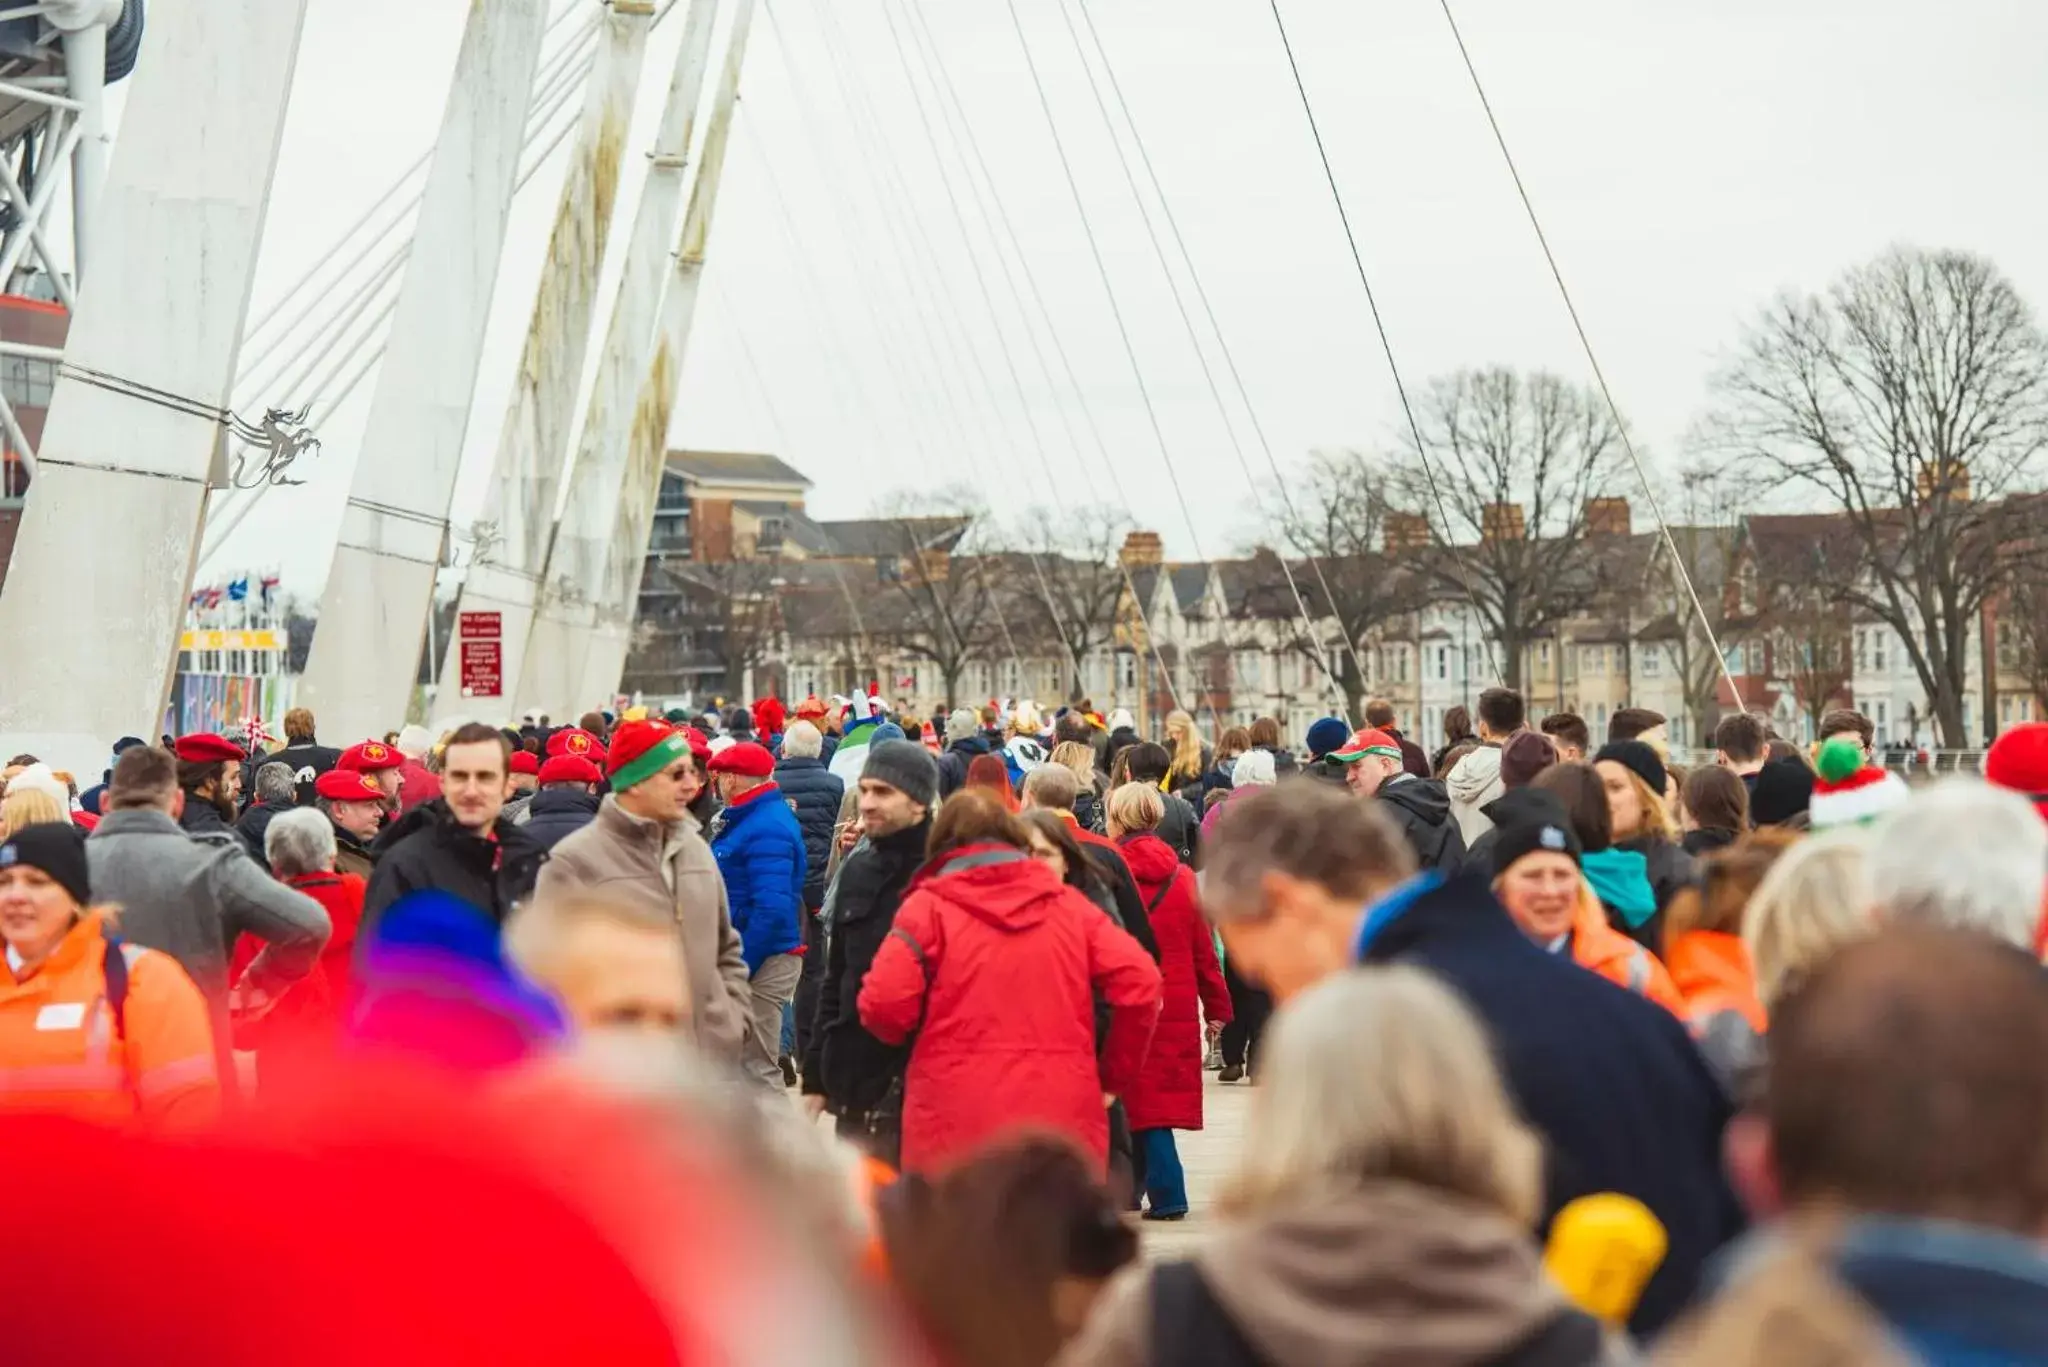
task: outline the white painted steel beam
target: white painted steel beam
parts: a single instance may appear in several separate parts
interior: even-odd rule
[[[124,734],[156,736],[175,662],[211,470],[237,359],[299,45],[306,0],[207,0],[206,4],[167,5],[153,12],[119,137],[96,206],[92,280],[70,325],[67,369],[59,376],[0,607],[0,736],[9,752],[26,751],[83,774],[101,769],[111,741]],[[177,403],[141,396],[144,388]]]
[[[443,123],[428,174],[412,248],[326,585],[300,700],[314,709],[325,732],[342,744],[395,727],[405,718],[448,529],[447,524],[500,260],[547,10],[546,0],[493,0],[472,5]]]
[[[629,426],[615,516],[605,552],[603,578],[594,597],[595,622],[580,641],[571,640],[569,658],[583,662],[576,695],[587,707],[612,698],[623,674],[667,451],[667,442],[696,306],[755,0],[739,0],[729,47],[662,312],[661,330]]]
[[[540,600],[517,625],[511,613],[504,617],[506,681],[516,683],[512,712],[539,710],[560,718],[595,702],[582,694],[583,657],[575,652],[595,624],[594,605],[604,585],[605,553],[617,515],[628,435],[661,320],[665,284],[674,273],[675,236],[688,176],[687,159],[709,63],[718,0],[691,0],[676,66],[626,253],[624,268],[570,478],[567,500],[540,577]]]
[[[587,354],[620,173],[655,7],[649,0],[616,0],[606,13],[601,47],[565,183],[475,542],[476,548],[458,599],[458,623],[468,613],[496,613],[501,623],[499,692],[473,690],[465,684],[460,663],[461,633],[451,633],[429,719],[437,732],[466,720],[506,720],[545,561],[573,428],[575,402]]]

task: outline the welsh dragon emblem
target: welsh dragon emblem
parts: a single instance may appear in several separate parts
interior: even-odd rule
[[[317,455],[321,448],[320,439],[306,425],[310,404],[294,413],[280,408],[269,408],[260,424],[252,424],[238,416],[230,415],[229,426],[235,437],[247,447],[237,455],[231,479],[234,487],[246,489],[268,484],[274,486],[299,486],[306,481],[288,477],[289,468],[302,456]],[[252,456],[261,455],[260,464],[251,470]]]

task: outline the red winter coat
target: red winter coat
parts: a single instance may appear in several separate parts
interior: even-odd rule
[[[1103,1093],[1121,1094],[1140,1073],[1159,1008],[1160,973],[1142,947],[1081,893],[1066,886],[1039,862],[1009,846],[986,842],[960,850],[914,882],[862,984],[857,1002],[863,1027],[891,1045],[915,1035],[905,1080],[901,1167],[929,1174],[967,1158],[1002,1132],[1023,1128],[1049,1129],[1074,1139],[1106,1167],[1109,1135]],[[1112,1010],[1107,1039],[1098,1065],[1092,994],[1099,990]]]
[[[1232,1019],[1231,1004],[1208,927],[1198,910],[1195,875],[1179,862],[1173,848],[1149,832],[1130,838],[1120,847],[1149,910],[1163,977],[1163,1006],[1140,1080],[1123,1097],[1133,1131],[1158,1128],[1199,1131],[1203,1125],[1203,1034],[1197,1011],[1198,998],[1210,1021],[1226,1023]]]
[[[287,880],[289,886],[318,902],[331,919],[332,933],[312,972],[290,988],[268,1013],[256,1020],[236,1022],[236,1047],[258,1051],[265,1086],[275,1083],[278,1065],[303,1071],[332,1065],[330,1057],[350,1004],[352,960],[368,885],[360,875],[327,872],[297,876]],[[266,942],[246,933],[239,938],[231,963],[230,981],[235,983]]]

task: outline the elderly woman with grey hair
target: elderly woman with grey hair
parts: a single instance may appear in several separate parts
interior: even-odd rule
[[[269,998],[245,992],[240,984],[243,971],[265,944],[247,933],[237,943],[228,978],[238,984],[231,999],[237,1050],[256,1050],[262,1086],[272,1090],[288,1079],[314,1084],[332,1048],[350,1000],[350,968],[367,886],[360,875],[335,872],[337,845],[333,824],[316,808],[295,808],[275,815],[265,832],[265,859],[278,880],[320,904],[332,922],[332,933],[313,971],[281,997]]]

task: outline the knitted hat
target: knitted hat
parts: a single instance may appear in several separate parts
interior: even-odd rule
[[[756,701],[751,711],[757,734],[767,736],[780,735],[784,732],[787,714],[784,704],[773,695]]]
[[[920,745],[903,739],[900,735],[891,739],[877,739],[869,744],[861,776],[862,781],[872,780],[887,784],[928,809],[937,801],[939,776],[936,760]]]
[[[1396,741],[1381,729],[1361,729],[1353,734],[1341,747],[1331,752],[1329,757],[1343,764],[1350,764],[1370,756],[1401,761],[1402,754]]]
[[[543,787],[558,783],[595,783],[601,780],[603,774],[592,761],[579,755],[566,754],[552,757],[540,767],[538,778]]]
[[[1350,734],[1347,724],[1339,718],[1325,717],[1313,723],[1308,729],[1305,736],[1305,744],[1311,759],[1319,759],[1343,746]]]
[[[13,834],[0,848],[0,869],[21,866],[36,868],[55,880],[81,907],[91,903],[91,889],[84,834],[71,823],[52,823],[29,824]]]
[[[1768,761],[1757,773],[1751,792],[1751,819],[1758,826],[1781,825],[1808,811],[1815,780],[1814,773],[1803,760],[1792,755]]]
[[[1608,743],[1595,753],[1593,762],[1611,761],[1620,764],[1640,777],[1655,795],[1662,797],[1666,790],[1668,774],[1661,758],[1652,746],[1639,740],[1622,740]]]
[[[980,725],[978,716],[970,710],[964,708],[953,711],[948,717],[945,724],[945,740],[948,744],[967,741],[979,733]]]
[[[817,721],[826,718],[829,710],[825,702],[812,693],[799,702],[795,710],[795,716],[802,720]]]
[[[626,790],[650,778],[693,750],[687,739],[665,721],[636,720],[622,724],[614,733],[608,755],[610,781],[614,792]]]
[[[28,766],[6,783],[5,792],[10,795],[16,792],[33,791],[42,793],[53,799],[59,807],[68,810],[71,801],[69,788],[46,763],[38,762]]]
[[[1811,827],[1817,829],[1869,821],[1903,804],[1911,794],[1901,778],[1867,761],[1858,737],[1840,734],[1822,744],[1816,762],[1818,777],[1810,798]]]
[[[1499,765],[1499,774],[1505,791],[1526,787],[1541,772],[1558,762],[1556,747],[1550,737],[1540,731],[1524,730],[1515,733],[1502,745]]]
[[[2028,722],[2011,727],[1996,738],[1985,757],[1984,778],[1993,785],[2020,793],[2033,801],[2044,819],[2048,819],[2048,722]]]
[[[1513,806],[1503,812],[1504,820],[1495,827],[1492,867],[1496,874],[1505,873],[1515,862],[1532,853],[1544,852],[1564,854],[1578,865],[1583,857],[1583,847],[1561,802],[1555,795],[1541,790],[1524,789]]]
[[[735,742],[713,757],[708,767],[710,773],[728,773],[751,778],[767,778],[772,776],[774,769],[774,757],[765,747],[755,742]]]

